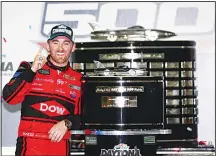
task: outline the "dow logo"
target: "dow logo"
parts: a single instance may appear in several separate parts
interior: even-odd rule
[[[92,21],[96,21],[103,26],[109,29],[119,29],[126,28],[133,25],[140,25],[146,28],[155,29],[160,29],[165,30],[172,31],[180,35],[204,35],[212,33],[214,31],[215,23],[215,12],[214,3],[208,2],[46,2],[45,4],[42,23],[41,32],[46,38],[48,36],[49,32],[53,26],[62,23],[68,25],[74,30],[76,37],[80,38],[89,36],[92,30],[88,23],[88,22]]]

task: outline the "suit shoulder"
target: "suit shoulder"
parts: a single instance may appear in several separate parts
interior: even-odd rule
[[[19,68],[27,68],[25,69],[30,68],[31,68],[33,62],[23,61],[22,61],[19,66]]]
[[[82,76],[83,78],[83,74],[80,72],[76,71],[72,68],[70,66],[69,73],[69,74],[73,75],[73,76],[81,78]]]

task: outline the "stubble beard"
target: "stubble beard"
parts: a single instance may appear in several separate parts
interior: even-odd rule
[[[66,56],[62,57],[54,56],[53,58],[51,55],[51,58],[54,64],[58,65],[59,66],[64,66],[68,63],[69,59],[70,58]]]

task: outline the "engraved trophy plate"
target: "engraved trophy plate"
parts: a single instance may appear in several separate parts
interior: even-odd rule
[[[166,62],[165,64],[165,68],[179,68],[179,63],[177,62]]]
[[[193,124],[194,123],[193,118],[194,117],[183,117],[182,120],[182,124]]]
[[[186,106],[189,105],[198,105],[198,99],[188,98],[184,98],[186,99],[182,99],[182,105]]]
[[[190,68],[191,70],[192,66],[193,63],[191,61],[189,62],[181,62],[181,68]]]
[[[193,65],[194,63],[194,67],[196,70],[196,62],[194,60]]]
[[[86,69],[95,69],[96,68],[96,64],[94,63],[86,63]],[[106,67],[114,67],[114,63],[104,63],[102,64]]]
[[[73,63],[73,69],[76,70],[84,70],[84,63]]]
[[[186,114],[193,115],[194,114],[193,110],[194,112],[194,108],[182,108],[182,114]]]
[[[131,62],[131,67],[134,68],[147,68],[147,62]]]
[[[98,144],[97,141],[97,137],[95,136],[85,136],[85,141],[86,145],[97,145]]]
[[[114,93],[119,92],[117,93],[130,92],[144,92],[144,87],[142,86],[97,86],[96,89],[96,91],[94,92],[99,93]]]
[[[140,53],[125,53],[121,54],[121,59],[129,59],[127,60],[136,59],[141,59],[142,58],[142,54]]]
[[[197,96],[197,92],[199,92],[197,90],[189,89],[183,89],[181,93],[183,97],[184,96],[194,96],[192,95]]]
[[[179,90],[166,90],[166,96],[179,96]]]
[[[129,62],[117,62],[117,67],[120,66],[124,65],[128,67],[132,66],[131,65],[131,63]]]
[[[197,107],[198,103],[198,99],[196,97],[194,100],[194,105],[196,105]]]
[[[144,53],[140,56],[143,56],[140,58],[145,59],[164,59],[164,53]]]
[[[163,62],[150,62],[150,67],[151,69],[158,68],[160,69],[163,68]]]
[[[97,75],[93,72],[86,72],[86,75],[90,76],[94,76]]]
[[[180,124],[180,118],[166,118],[167,125],[168,124]]]
[[[179,72],[177,71],[166,71],[165,73],[166,77],[179,77]]]
[[[120,60],[121,58],[121,54],[111,53],[113,54],[99,54],[99,60]]]
[[[95,69],[96,67],[95,63],[86,63],[86,69]]]
[[[178,108],[166,108],[166,114],[169,115],[179,115],[180,113],[180,109]]]
[[[150,76],[163,76],[163,72],[159,71],[151,71],[150,74]]]
[[[166,87],[179,87],[179,81],[166,81]]]
[[[120,108],[133,107],[137,107],[137,97],[135,96],[102,96],[101,99],[101,107],[104,108]]]
[[[180,100],[178,99],[166,99],[166,105],[169,106],[178,106],[180,102]]]
[[[192,78],[193,76],[193,71],[181,71],[181,77],[187,77]]]
[[[102,60],[114,60],[129,59],[127,60],[136,59],[164,59],[164,53],[114,53],[110,54],[99,54],[99,59]]]
[[[193,80],[182,80],[181,82],[181,86],[184,87],[193,87]]]

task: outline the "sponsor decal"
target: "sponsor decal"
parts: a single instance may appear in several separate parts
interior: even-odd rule
[[[114,146],[114,149],[101,149],[101,153],[100,156],[141,156],[140,151],[135,145],[135,148],[133,149],[129,149],[129,145],[128,147],[127,144],[125,144],[121,143],[121,144]]]
[[[57,70],[58,74],[58,75],[62,72],[60,70]]]
[[[34,83],[31,85],[36,86],[42,86],[42,84]]]
[[[13,77],[14,78],[18,77],[22,72],[16,72]]]
[[[33,137],[34,135],[34,133],[32,132],[23,132],[23,136]]]
[[[70,80],[76,80],[76,78],[74,77],[69,76],[71,75],[65,74],[64,73],[63,77]]]
[[[126,145],[128,144],[125,144],[121,143],[121,144],[114,146],[114,148],[115,150],[120,149],[121,149],[124,150],[122,149],[128,150],[129,148],[130,147]]]
[[[25,136],[31,137],[44,138],[48,138],[48,135],[46,134],[41,133],[27,132],[22,132],[22,135]]]
[[[56,89],[55,91],[62,94],[65,94],[65,90],[64,92],[60,87],[60,89]]]
[[[32,90],[37,90],[42,91],[44,89],[40,88],[32,88]]]
[[[39,71],[38,69],[38,73],[45,75],[50,75],[50,70],[48,69],[49,70],[44,69],[40,69]]]
[[[8,85],[12,85],[15,81],[15,79],[11,80],[8,84]]]
[[[73,99],[74,98],[76,97],[76,93],[74,91],[70,91],[70,95]]]
[[[64,81],[60,79],[57,79],[57,85],[62,85],[67,84],[67,81]]]
[[[86,145],[97,145],[97,137],[95,136],[85,136],[85,141]]]
[[[69,30],[65,29],[66,27],[65,28],[57,29],[53,29],[52,33],[55,34],[53,33],[57,33],[61,32],[66,33],[71,36],[72,34],[73,33]],[[60,28],[60,27],[59,26],[59,28]]]
[[[71,84],[69,84],[69,87],[73,89],[80,90],[82,88],[79,86],[75,86]]]
[[[52,79],[46,79],[40,78],[36,78],[37,81],[41,81],[46,82],[54,83],[54,80]]]
[[[49,101],[45,103],[38,103],[31,106],[32,107],[37,110],[51,117],[56,116],[66,115],[70,113],[69,112],[64,106],[60,104],[55,101]]]
[[[144,144],[155,144],[156,143],[155,138],[155,136],[144,136]]]

